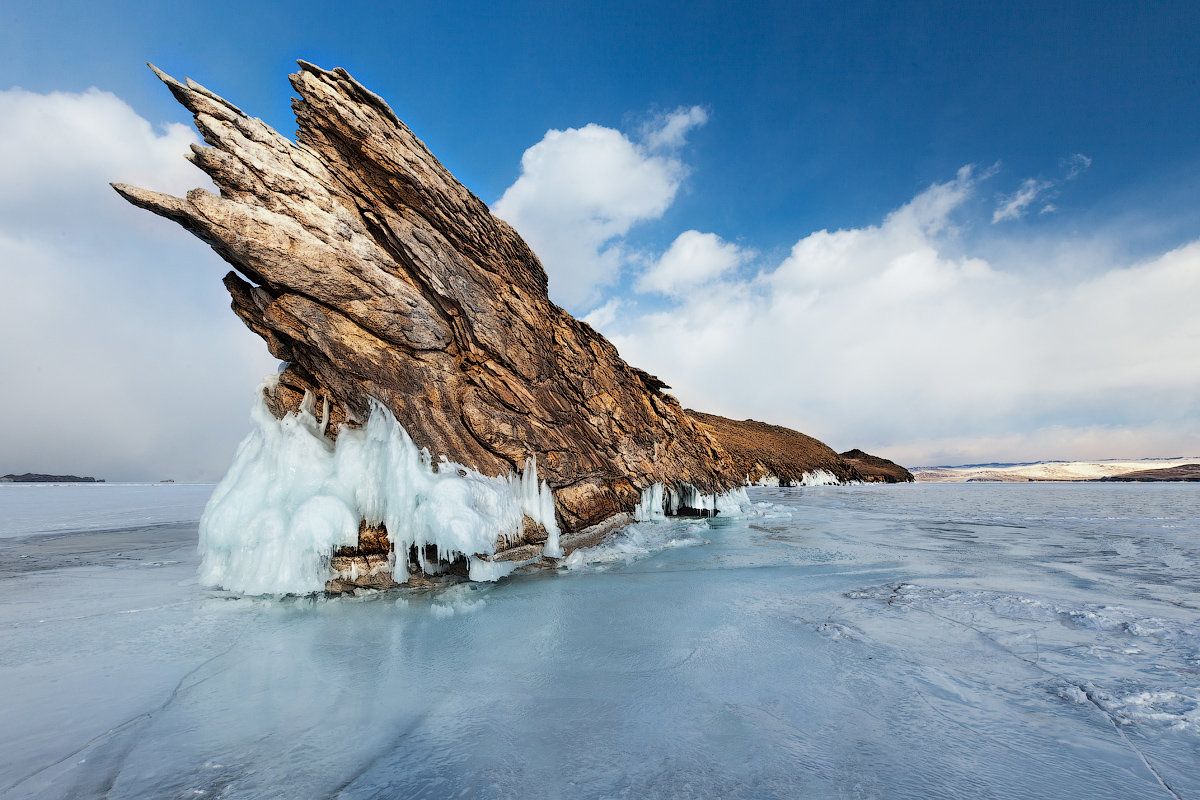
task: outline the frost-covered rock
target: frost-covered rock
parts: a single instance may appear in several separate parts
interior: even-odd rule
[[[159,75],[194,118],[209,147],[195,147],[189,157],[221,189],[218,195],[195,189],[182,199],[121,184],[115,187],[129,201],[177,222],[213,247],[235,269],[224,278],[236,313],[287,366],[266,399],[275,417],[296,411],[306,391],[330,406],[328,436],[366,422],[373,400],[387,408],[417,444],[434,455],[496,477],[520,471],[531,456],[551,489],[562,529],[573,532],[634,508],[644,486],[687,482],[707,493],[724,491],[740,483],[730,461],[656,378],[625,363],[610,342],[548,300],[546,272],[524,240],[453,176],[383,102],[341,70],[328,71],[303,62],[291,79],[296,92],[297,141],[291,141],[200,85]]]
[[[207,146],[194,146],[189,157],[220,188],[219,196],[196,188],[183,199],[116,183],[113,187],[131,203],[173,220],[211,246],[234,270],[224,276],[234,311],[287,366],[266,389],[250,435],[204,518],[205,580],[245,591],[306,591],[335,572],[335,588],[384,585],[381,555],[399,572],[407,554],[419,569],[438,571],[442,552],[485,557],[505,544],[557,558],[565,553],[560,538],[635,511],[648,488],[661,484],[664,513],[719,512],[718,497],[742,485],[754,464],[784,481],[822,468],[842,480],[855,477],[831,449],[791,431],[819,448],[791,448],[767,464],[712,426],[720,418],[686,413],[661,380],[624,362],[609,341],[550,301],[544,268],[520,236],[456,179],[381,100],[341,70],[328,71],[304,62],[291,78],[298,129],[295,143],[199,84],[157,74],[193,116]],[[508,568],[475,562],[466,571],[477,576],[498,575]]]

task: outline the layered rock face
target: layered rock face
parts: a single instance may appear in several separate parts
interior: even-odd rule
[[[578,529],[634,506],[644,485],[685,481],[706,492],[725,490],[733,483],[728,461],[654,377],[625,363],[606,339],[549,301],[543,266],[518,234],[456,180],[384,103],[341,70],[327,71],[304,62],[290,80],[300,98],[293,102],[299,128],[295,144],[200,85],[158,74],[190,112],[209,147],[195,147],[190,157],[220,188],[220,196],[196,189],[183,199],[122,185],[114,186],[129,202],[176,221],[208,244],[237,270],[224,277],[237,315],[265,340],[273,356],[290,363],[270,401],[277,414],[295,409],[306,390],[330,404],[332,437],[342,423],[362,424],[371,397],[386,405],[419,445],[489,475],[515,471],[536,453],[539,473],[552,486],[565,530]]]
[[[234,268],[224,278],[235,312],[287,366],[266,394],[267,406],[278,419],[307,405],[322,410],[322,432],[335,440],[343,426],[362,427],[374,401],[384,405],[419,447],[488,476],[515,473],[535,456],[538,473],[552,489],[557,521],[564,532],[578,531],[634,509],[643,491],[656,483],[716,494],[742,484],[750,472],[746,459],[786,480],[818,467],[849,480],[855,473],[825,445],[790,431],[803,445],[767,456],[739,451],[743,442],[721,435],[720,418],[685,412],[657,378],[624,362],[607,339],[548,300],[546,272],[524,240],[454,177],[381,100],[340,69],[328,71],[303,62],[291,79],[298,130],[295,143],[202,86],[155,72],[193,116],[207,146],[194,146],[188,158],[211,177],[221,194],[194,189],[183,199],[121,184],[113,187],[133,204],[173,220],[203,240]],[[386,537],[360,535],[360,557],[386,552]],[[526,526],[517,542],[538,542],[538,526]]]

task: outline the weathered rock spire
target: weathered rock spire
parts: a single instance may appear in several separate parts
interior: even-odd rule
[[[654,377],[625,363],[607,340],[548,300],[546,274],[536,256],[514,230],[453,177],[383,101],[340,69],[328,71],[302,61],[291,82],[300,97],[292,102],[299,128],[295,144],[196,82],[182,83],[154,69],[175,96],[193,115],[207,146],[194,146],[188,157],[216,183],[220,196],[197,189],[180,198],[119,184],[113,187],[132,203],[177,222],[207,243],[235,269],[224,278],[238,316],[266,341],[272,355],[290,363],[268,403],[278,415],[295,408],[306,389],[332,405],[331,436],[341,424],[362,423],[371,397],[386,405],[417,443],[433,453],[491,474],[509,473],[535,454],[540,473],[553,488],[562,527],[572,531],[634,508],[641,490],[656,482],[691,485],[708,493],[741,483],[730,459]]]
[[[548,300],[546,272],[521,237],[457,180],[379,98],[340,69],[328,71],[302,61],[290,81],[300,97],[292,102],[299,127],[295,143],[194,81],[180,82],[151,66],[177,99],[191,112],[207,146],[193,146],[189,159],[213,179],[220,196],[196,188],[183,199],[117,183],[113,187],[133,204],[175,221],[209,245],[235,269],[224,276],[235,313],[264,340],[273,355],[289,364],[265,399],[278,418],[298,408],[307,392],[328,410],[327,436],[365,421],[371,398],[386,406],[417,444],[433,454],[492,475],[510,474],[533,457],[553,492],[559,524],[570,533],[634,509],[642,492],[656,483],[713,494],[762,477],[799,482],[808,470],[823,470],[841,480],[871,477],[867,461],[847,461],[822,443],[785,428],[685,412],[658,379],[625,363],[607,339]]]

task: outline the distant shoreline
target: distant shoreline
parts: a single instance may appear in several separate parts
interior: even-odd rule
[[[1046,461],[1021,464],[978,464],[958,466],[920,467],[910,469],[917,482],[1082,482],[1108,480],[1115,481],[1188,481],[1200,480],[1200,456],[1171,458],[1083,461]]]
[[[31,473],[20,474],[11,474],[0,476],[0,482],[11,483],[103,483],[105,479],[97,479],[93,477],[83,477],[71,475],[55,475]]]

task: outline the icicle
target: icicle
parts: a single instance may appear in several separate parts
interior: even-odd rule
[[[526,458],[524,471],[521,477],[521,489],[522,511],[546,530],[547,537],[542,554],[551,558],[561,558],[563,553],[560,543],[560,531],[557,525],[553,493],[546,481],[539,484],[535,454]]]
[[[202,583],[251,594],[309,593],[321,590],[332,575],[328,556],[337,547],[357,545],[359,522],[384,526],[396,552],[405,558],[415,545],[418,563],[425,572],[441,571],[441,560],[494,554],[498,541],[513,541],[520,533],[523,513],[535,518],[548,532],[546,553],[561,553],[552,491],[537,479],[535,466],[526,476],[490,477],[446,461],[434,472],[428,451],[419,450],[385,406],[373,404],[365,427],[341,429],[335,445],[321,434],[330,414],[324,407],[320,423],[314,415],[315,400],[307,393],[297,412],[276,420],[260,397],[252,412],[253,430],[242,443],[226,476],[216,487],[201,519],[199,549],[202,557],[200,576]],[[430,563],[424,548],[435,545],[439,564]],[[497,575],[507,567],[477,569]]]
[[[636,520],[641,522],[665,518],[664,507],[664,488],[662,483],[655,483],[642,491],[640,501],[635,507],[634,516]]]

